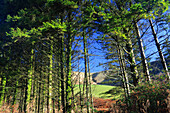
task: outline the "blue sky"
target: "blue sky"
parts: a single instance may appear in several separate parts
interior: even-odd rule
[[[104,66],[100,66],[98,65],[106,62],[109,60],[106,60],[104,55],[105,55],[103,51],[96,49],[94,48],[98,48],[101,49],[100,43],[99,45],[95,40],[91,41],[93,42],[90,42],[90,46],[88,47],[92,48],[88,51],[93,54],[95,55],[93,56],[90,57],[91,64],[90,62],[91,72],[98,72],[103,71],[106,69],[102,67]],[[143,41],[143,44],[146,48],[145,53],[146,57],[153,53],[157,51],[157,49],[154,41],[152,40],[154,39],[152,33],[151,29],[149,28],[147,32],[148,34],[149,35],[144,35],[144,37],[142,37]],[[155,61],[158,56],[159,58],[159,54],[157,53],[155,54],[150,57],[151,59],[151,61]],[[84,66],[84,62],[82,59],[81,62],[80,66],[83,70]],[[94,33],[92,37],[93,38],[91,39],[95,39],[96,37],[100,35],[95,33]],[[156,36],[160,37],[160,35],[164,35],[166,33],[164,32],[160,33]],[[165,36],[164,38],[159,39],[159,41],[160,43],[163,39],[164,41]],[[157,27],[155,26],[154,26],[156,31],[157,31]],[[167,27],[169,26],[164,26]],[[142,35],[142,30],[141,33]],[[83,47],[82,50],[83,52]],[[170,36],[170,33],[169,34]]]

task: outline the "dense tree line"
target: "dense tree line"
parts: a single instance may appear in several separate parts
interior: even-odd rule
[[[145,48],[143,41],[146,36],[153,37],[151,40],[155,41],[156,46],[159,54],[160,60],[163,66],[167,81],[170,81],[170,76],[168,71],[168,67],[166,62],[169,58],[169,22],[169,16],[167,13],[169,1],[159,0],[86,0],[7,0],[1,0],[0,3],[0,87],[0,104],[8,103],[12,106],[18,104],[19,112],[36,112],[41,113],[45,112],[50,113],[62,110],[63,113],[74,111],[78,109],[82,112],[86,108],[86,113],[93,112],[93,110],[89,109],[93,107],[91,91],[90,61],[89,60],[90,55],[88,45],[89,40],[93,40],[91,36],[92,34],[97,33],[101,35],[94,39],[99,42],[109,62],[105,63],[106,67],[114,73],[116,78],[121,82],[127,99],[130,95],[130,90],[131,86],[135,87],[145,78],[147,82],[152,83],[151,76],[149,72],[148,63],[149,59],[146,55]],[[83,58],[85,74],[84,78],[83,89],[80,88],[79,97],[75,97],[74,92],[75,83],[72,79],[72,71],[77,69],[80,58]],[[83,51],[79,50],[83,46]],[[80,105],[77,105],[78,101],[80,101]],[[132,84],[128,81],[132,80]]]

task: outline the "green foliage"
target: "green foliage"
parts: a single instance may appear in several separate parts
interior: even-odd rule
[[[56,2],[60,3],[65,6],[72,8],[72,9],[77,8],[78,8],[78,7],[77,3],[71,0],[47,0],[47,3]]]
[[[61,23],[61,19],[57,19],[55,20],[51,20],[51,22],[43,22],[43,27],[38,28],[41,30],[41,31],[51,29],[49,28],[56,29],[62,29],[62,31],[66,31],[67,27],[65,23],[63,23],[65,22]]]
[[[15,39],[14,42],[18,41],[19,38],[29,38],[38,36],[42,36],[42,33],[50,30],[51,29],[56,30],[60,30],[64,32],[65,31],[68,31],[66,30],[67,28],[67,27],[65,23],[63,23],[65,22],[61,23],[61,19],[57,19],[55,20],[51,20],[51,22],[43,22],[43,26],[41,27],[35,28],[31,28],[31,30],[28,30],[24,28],[22,31],[21,28],[10,28],[10,31],[5,33],[7,34],[6,35],[12,38],[13,39]],[[9,18],[11,18],[10,15]]]
[[[145,9],[142,8],[142,4],[138,3],[139,4],[136,3],[134,4],[130,7],[131,14],[132,13],[138,13],[139,14],[145,12]]]
[[[114,3],[107,0],[104,1],[100,0],[95,0],[93,3],[90,1],[62,0],[2,0],[0,7],[1,14],[0,17],[0,25],[1,23],[0,32],[1,37],[0,52],[0,57],[2,64],[0,69],[5,77],[1,82],[1,100],[5,99],[9,101],[8,97],[14,97],[18,104],[20,99],[23,103],[20,102],[20,107],[23,108],[24,99],[35,101],[35,98],[39,97],[39,101],[41,105],[34,104],[34,106],[45,106],[45,101],[43,101],[49,97],[46,90],[50,90],[56,98],[60,101],[61,93],[64,98],[65,91],[71,92],[71,87],[65,86],[64,78],[66,74],[63,71],[67,70],[67,65],[66,60],[68,56],[69,50],[66,46],[70,45],[70,68],[72,61],[74,52],[72,52],[71,47],[74,46],[75,36],[76,35],[82,36],[81,32],[81,28],[89,28],[90,33],[97,32],[97,31],[101,32],[104,44],[108,52],[106,59],[113,59],[108,64],[110,69],[115,70],[116,76],[120,75],[117,52],[117,43],[124,49],[127,41],[132,39],[133,45],[136,41],[132,38],[136,38],[136,34],[134,34],[133,23],[132,25],[134,19],[138,20],[142,18],[154,18],[155,15],[162,14],[168,7],[168,2],[164,2],[163,0],[135,0],[135,3],[130,6],[130,0],[125,0],[121,2],[117,0]],[[166,99],[167,94],[163,91],[168,87],[164,87],[158,86],[148,84],[145,86],[141,85],[135,89],[134,95],[129,100],[132,106],[134,101],[139,105],[147,100],[151,102],[158,101],[164,103],[160,100]],[[122,88],[113,86],[96,85],[92,85],[92,93],[94,97],[109,98],[119,99],[123,93]],[[71,68],[70,70],[67,83],[71,86]],[[52,87],[48,88],[49,83],[47,83],[47,78],[49,74],[51,76],[49,81]],[[14,87],[19,92],[15,93],[14,88],[5,89],[8,87]],[[74,91],[79,94],[80,92],[77,86]],[[82,41],[78,40],[75,44],[80,45]],[[70,42],[73,42],[73,46],[69,41],[67,37],[70,37]],[[160,95],[161,99],[156,100]],[[99,37],[97,41],[102,41]],[[42,88],[40,84],[45,84]],[[62,88],[60,83],[64,84]],[[155,108],[158,105],[153,104]],[[130,57],[134,56],[130,53]],[[43,78],[39,78],[41,74]],[[161,77],[162,81],[165,77]],[[70,95],[66,96],[70,99]],[[49,53],[50,47],[52,47],[50,52]],[[126,52],[123,57],[126,57]],[[26,95],[26,90],[29,93]],[[35,55],[34,53],[30,51],[35,51]],[[25,90],[25,96],[23,96],[24,92]],[[160,93],[166,94],[164,96]],[[54,104],[56,100],[54,97]],[[27,77],[29,80],[26,82]],[[56,89],[58,92],[55,94]],[[158,107],[162,106],[161,103]],[[69,12],[71,16],[68,16]],[[16,77],[18,79],[14,81]],[[49,59],[49,54],[50,56],[50,62]],[[48,71],[50,70],[52,74]]]
[[[23,30],[23,31],[19,28],[17,27],[16,29],[12,28],[11,29],[9,33],[7,32],[6,31],[7,36],[10,36],[11,38],[20,37],[18,38],[25,37],[31,37],[29,35],[29,31],[28,33],[26,29]]]
[[[161,14],[168,10],[169,1],[161,0],[136,0],[134,1],[138,4],[140,4],[140,9],[144,15],[145,18],[156,18],[154,16],[160,15],[161,12]]]

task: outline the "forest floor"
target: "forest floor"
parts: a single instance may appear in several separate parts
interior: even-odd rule
[[[115,104],[116,106],[116,101],[122,98],[123,96],[123,88],[122,88],[119,86],[102,85],[95,84],[96,85],[91,85],[91,91],[93,98],[93,103],[94,111],[98,113],[105,113],[109,112],[107,113],[112,113],[111,111],[115,110],[116,109]],[[79,87],[77,84],[74,90],[78,97],[79,97],[80,91]],[[81,90],[83,89],[83,85],[80,85]]]
[[[95,111],[97,112],[101,111],[99,112],[104,112],[108,113],[106,112],[110,113],[112,111],[113,113],[116,109],[115,105],[116,105],[117,100],[107,99],[97,98],[93,98],[93,103]]]

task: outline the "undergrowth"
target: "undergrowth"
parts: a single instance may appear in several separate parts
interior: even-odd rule
[[[150,83],[141,84],[137,87],[135,88],[131,94],[131,95],[128,99],[124,100],[119,100],[117,104],[120,108],[120,111],[124,112],[133,113],[170,113],[170,83],[162,82],[157,82],[159,81],[148,84]]]

